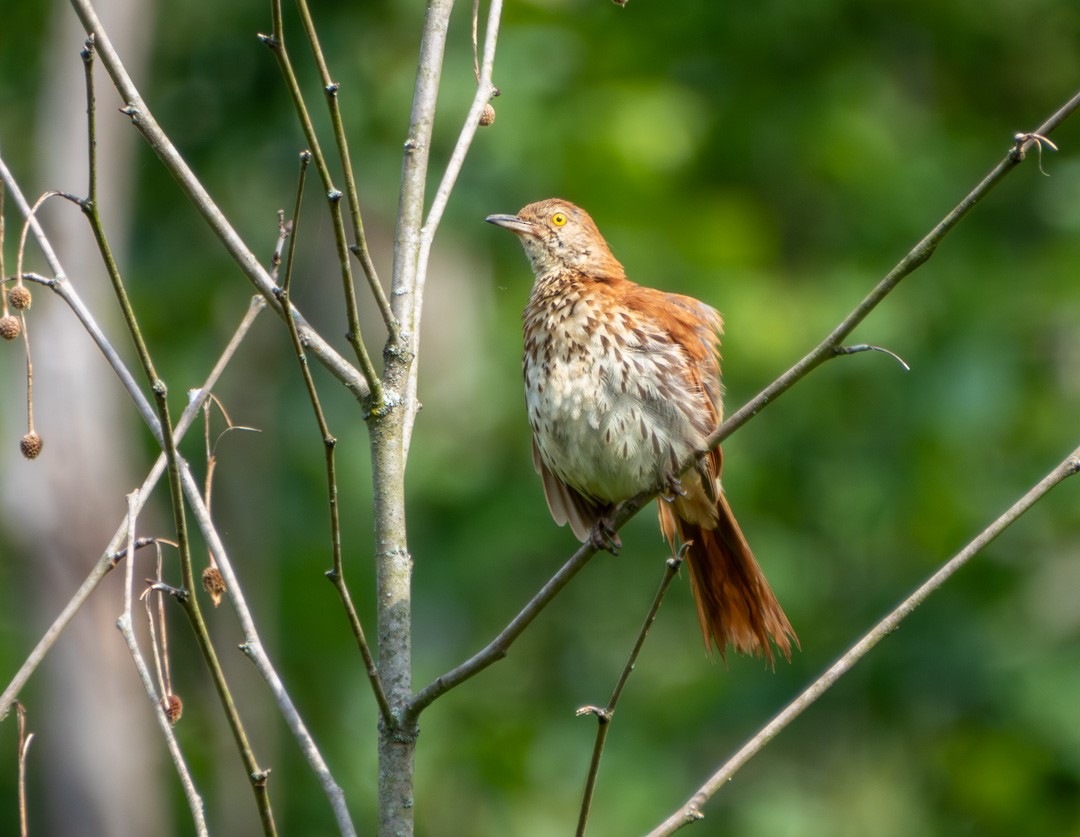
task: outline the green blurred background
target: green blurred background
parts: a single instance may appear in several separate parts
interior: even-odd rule
[[[415,564],[415,686],[420,687],[487,643],[574,549],[573,535],[551,523],[531,463],[521,392],[519,316],[531,277],[516,242],[480,220],[556,194],[586,206],[634,280],[703,298],[724,312],[727,406],[736,409],[813,346],[1009,149],[1014,132],[1032,130],[1080,87],[1080,7],[1070,0],[699,3],[508,0],[496,62],[497,122],[479,133],[435,245],[425,317],[420,413],[409,463],[409,536]],[[683,801],[725,758],[882,615],[1080,443],[1080,121],[1053,134],[1061,150],[1017,169],[852,336],[893,350],[912,366],[908,373],[882,354],[830,361],[725,443],[726,492],[803,645],[775,674],[757,660],[710,661],[702,649],[685,577],[672,588],[624,696],[605,755],[589,834],[599,836],[644,833]],[[722,790],[690,833],[751,835],[1080,834],[1080,506],[1077,485],[1065,483],[966,568]],[[417,751],[416,829],[426,836],[571,834],[596,727],[573,710],[606,701],[663,570],[664,551],[650,510],[626,527],[620,557],[598,556],[501,662],[427,710]],[[235,421],[263,432],[226,435],[219,445],[214,509],[272,655],[366,833],[374,823],[376,710],[334,593],[322,575],[329,562],[321,446],[281,324],[265,316],[216,391]],[[160,121],[248,243],[269,257],[278,208],[291,205],[301,138],[271,55],[254,37],[271,26],[266,4],[160,4],[142,37],[150,62],[137,80]],[[240,317],[252,291],[146,147],[134,144],[131,240],[121,260],[147,337],[179,411]],[[376,260],[388,279],[393,216],[423,8],[421,3],[312,3],[341,94]],[[0,149],[27,191],[84,186],[51,181],[30,128],[47,107],[40,81],[54,61],[77,65],[79,41],[56,43],[38,2],[6,0],[0,43]],[[174,614],[174,679],[187,707],[178,728],[217,833],[255,833],[254,808],[185,624]],[[236,623],[225,607],[211,616],[261,759],[273,768],[271,793],[282,834],[333,834],[328,805],[240,653]],[[338,445],[349,581],[374,636],[367,437],[355,403],[320,369],[318,379]],[[35,558],[10,532],[0,530],[0,680],[6,682],[53,616],[26,597]],[[338,347],[347,349],[330,233],[311,182],[293,299]],[[473,91],[468,2],[459,4],[451,29],[433,152],[433,185],[455,139]],[[142,428],[101,442],[135,451],[108,532],[152,459]],[[15,723],[0,725],[0,811],[14,824]],[[10,350],[4,362],[7,448],[21,432],[21,360]],[[318,82],[290,9],[290,46],[329,149]],[[159,765],[167,796],[160,834],[190,832],[183,800],[167,765]],[[51,762],[30,757],[34,816],[44,817]],[[120,119],[103,71],[99,72],[101,119]],[[194,434],[184,448],[201,473],[205,458]],[[105,541],[70,560],[85,572]],[[369,315],[368,342],[377,357],[383,338]],[[6,256],[13,261],[15,219],[9,204]],[[33,724],[39,677],[23,695]],[[39,291],[34,310],[61,304]]]

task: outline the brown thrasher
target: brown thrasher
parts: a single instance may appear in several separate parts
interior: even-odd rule
[[[795,635],[739,528],[720,486],[722,454],[718,447],[698,459],[696,466],[680,476],[679,470],[707,447],[706,440],[723,419],[718,347],[723,320],[716,310],[692,298],[640,286],[629,280],[588,213],[567,201],[552,199],[526,205],[517,215],[490,215],[484,220],[517,234],[536,276],[524,314],[524,373],[527,411],[533,434],[533,457],[554,521],[570,525],[577,538],[614,551],[620,545],[609,520],[615,505],[648,489],[662,492],[658,504],[661,530],[673,549],[684,543],[699,620],[708,649],[715,643],[722,657],[729,642],[737,651],[774,657],[770,639],[788,660]]]

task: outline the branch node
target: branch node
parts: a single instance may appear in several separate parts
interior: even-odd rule
[[[189,591],[182,587],[177,587],[151,579],[146,579],[148,586],[148,591],[163,592],[175,598],[178,602],[185,603],[190,599]]]
[[[1039,169],[1042,174],[1048,176],[1042,166],[1042,154],[1044,145],[1053,151],[1057,151],[1058,147],[1044,135],[1033,132],[1021,132],[1014,135],[1014,144],[1009,153],[1009,157],[1016,162],[1022,162],[1026,157],[1029,144],[1037,148],[1038,152]]]
[[[867,344],[861,344],[853,346],[838,346],[834,348],[834,354],[838,356],[859,353],[867,351],[872,351],[882,353],[887,355],[894,359],[905,371],[910,371],[910,366],[897,354],[888,349],[879,346]]]
[[[257,787],[265,787],[266,784],[271,773],[271,768],[266,768],[250,774],[250,778],[253,784]]]
[[[336,82],[332,82],[323,87],[327,95],[332,98],[336,96],[340,88],[340,83]]]
[[[587,715],[593,715],[597,717],[598,722],[602,725],[609,723],[612,719],[613,715],[612,711],[606,708],[588,705],[576,709],[575,716],[580,717]]]

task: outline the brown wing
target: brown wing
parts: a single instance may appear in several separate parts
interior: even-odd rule
[[[534,468],[541,477],[548,508],[555,522],[560,526],[569,524],[575,536],[582,542],[587,541],[597,521],[602,515],[601,507],[567,485],[548,469],[543,462],[534,438],[532,448]]]

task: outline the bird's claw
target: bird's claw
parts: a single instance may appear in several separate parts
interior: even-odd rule
[[[673,503],[677,497],[687,497],[687,492],[683,487],[680,478],[673,474],[668,474],[664,478],[660,494],[661,498],[666,502]]]
[[[621,541],[608,519],[601,517],[596,523],[590,533],[589,540],[591,546],[598,551],[607,551],[616,556],[622,545]]]

